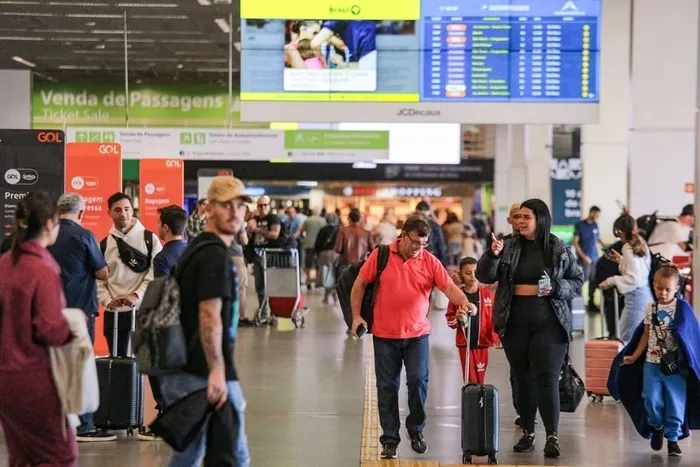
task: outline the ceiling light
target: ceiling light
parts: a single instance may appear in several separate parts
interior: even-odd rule
[[[297,186],[310,187],[316,187],[318,186],[318,182],[316,181],[299,181],[295,184],[297,184]]]
[[[178,64],[177,67],[179,69],[181,69],[185,66],[182,64]]]
[[[231,29],[229,25],[225,19],[221,18],[218,18],[214,20],[214,21],[221,30],[225,33],[230,33]]]
[[[154,3],[120,3],[116,5],[119,7],[131,7],[154,8],[175,8],[179,6],[178,4],[174,3],[152,4]]]
[[[13,56],[12,59],[13,60],[19,63],[29,67],[33,68],[37,65],[34,63],[26,60],[21,57],[17,56]]]
[[[199,5],[204,6],[210,6],[211,4],[212,3],[208,0],[197,0],[199,4]]]
[[[0,41],[4,40],[7,41],[44,41],[47,39],[46,38],[38,36],[26,37],[28,36],[0,36]]]
[[[85,25],[89,27],[94,27],[96,24],[96,22],[86,22]]]
[[[239,52],[241,51],[241,43],[239,42],[234,42],[233,44],[235,49]]]
[[[105,44],[99,44],[95,46],[95,49],[105,49]]]

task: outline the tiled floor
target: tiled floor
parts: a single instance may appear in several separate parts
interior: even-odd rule
[[[400,445],[400,461],[378,461],[376,406],[373,401],[373,380],[364,377],[373,373],[370,338],[359,340],[347,338],[339,310],[321,304],[320,294],[312,292],[307,301],[311,311],[304,329],[294,331],[289,322],[282,322],[279,329],[242,329],[237,347],[236,360],[248,403],[247,430],[254,467],[355,467],[359,465],[376,467],[445,467],[459,464],[461,460],[460,439],[459,399],[461,380],[453,333],[444,324],[442,313],[437,311],[430,314],[435,327],[432,335],[428,424],[425,435],[431,449],[424,459],[412,453],[406,441]],[[562,414],[560,433],[563,456],[558,462],[545,461],[541,452],[541,441],[534,453],[515,455],[510,448],[517,438],[508,380],[508,368],[501,350],[493,350],[487,379],[501,389],[501,449],[499,460],[501,465],[620,466],[700,466],[700,436],[681,442],[684,453],[683,459],[667,459],[666,454],[651,455],[647,442],[638,437],[627,417],[616,403],[590,404],[585,400],[575,414]],[[170,450],[162,442],[143,442],[122,438],[116,443],[86,444],[80,445],[80,465],[85,467],[166,466]],[[576,368],[583,369],[583,336],[579,336],[571,348]],[[7,463],[6,452],[0,440],[0,464]],[[401,407],[406,407],[406,397],[402,392]],[[588,328],[595,328],[595,322],[591,321]]]

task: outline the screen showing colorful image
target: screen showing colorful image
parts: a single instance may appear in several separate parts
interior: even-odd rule
[[[375,3],[358,0],[349,4],[334,5],[330,0],[308,0],[299,4],[280,0],[242,0],[241,68],[241,101],[420,102],[529,102],[598,103],[601,0],[454,0],[390,0]]]

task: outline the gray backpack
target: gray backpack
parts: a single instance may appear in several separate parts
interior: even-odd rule
[[[155,279],[149,283],[136,316],[135,330],[132,334],[132,344],[140,373],[155,376],[181,371],[187,365],[189,352],[196,340],[196,336],[190,343],[186,342],[180,318],[181,312],[180,289],[178,282],[179,274],[196,253],[208,246],[217,245],[226,250],[219,241],[204,241],[187,250],[170,276],[160,277]]]

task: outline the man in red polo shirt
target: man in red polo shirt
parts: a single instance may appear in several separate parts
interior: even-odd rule
[[[398,239],[390,245],[388,262],[380,278],[374,309],[373,335],[379,416],[383,433],[380,439],[383,449],[381,455],[383,459],[397,458],[397,447],[400,441],[399,431],[400,427],[398,396],[402,364],[406,366],[409,412],[406,422],[412,450],[420,455],[426,453],[428,448],[423,436],[426,419],[425,405],[428,386],[429,338],[431,324],[428,318],[431,290],[437,286],[456,307],[475,312],[475,307],[469,303],[464,293],[453,283],[442,263],[425,249],[429,244],[430,226],[423,217],[415,215],[408,218]],[[352,331],[355,336],[360,324],[367,326],[360,313],[362,300],[366,286],[375,280],[379,250],[375,249],[362,267],[351,292],[351,303],[353,316]]]

